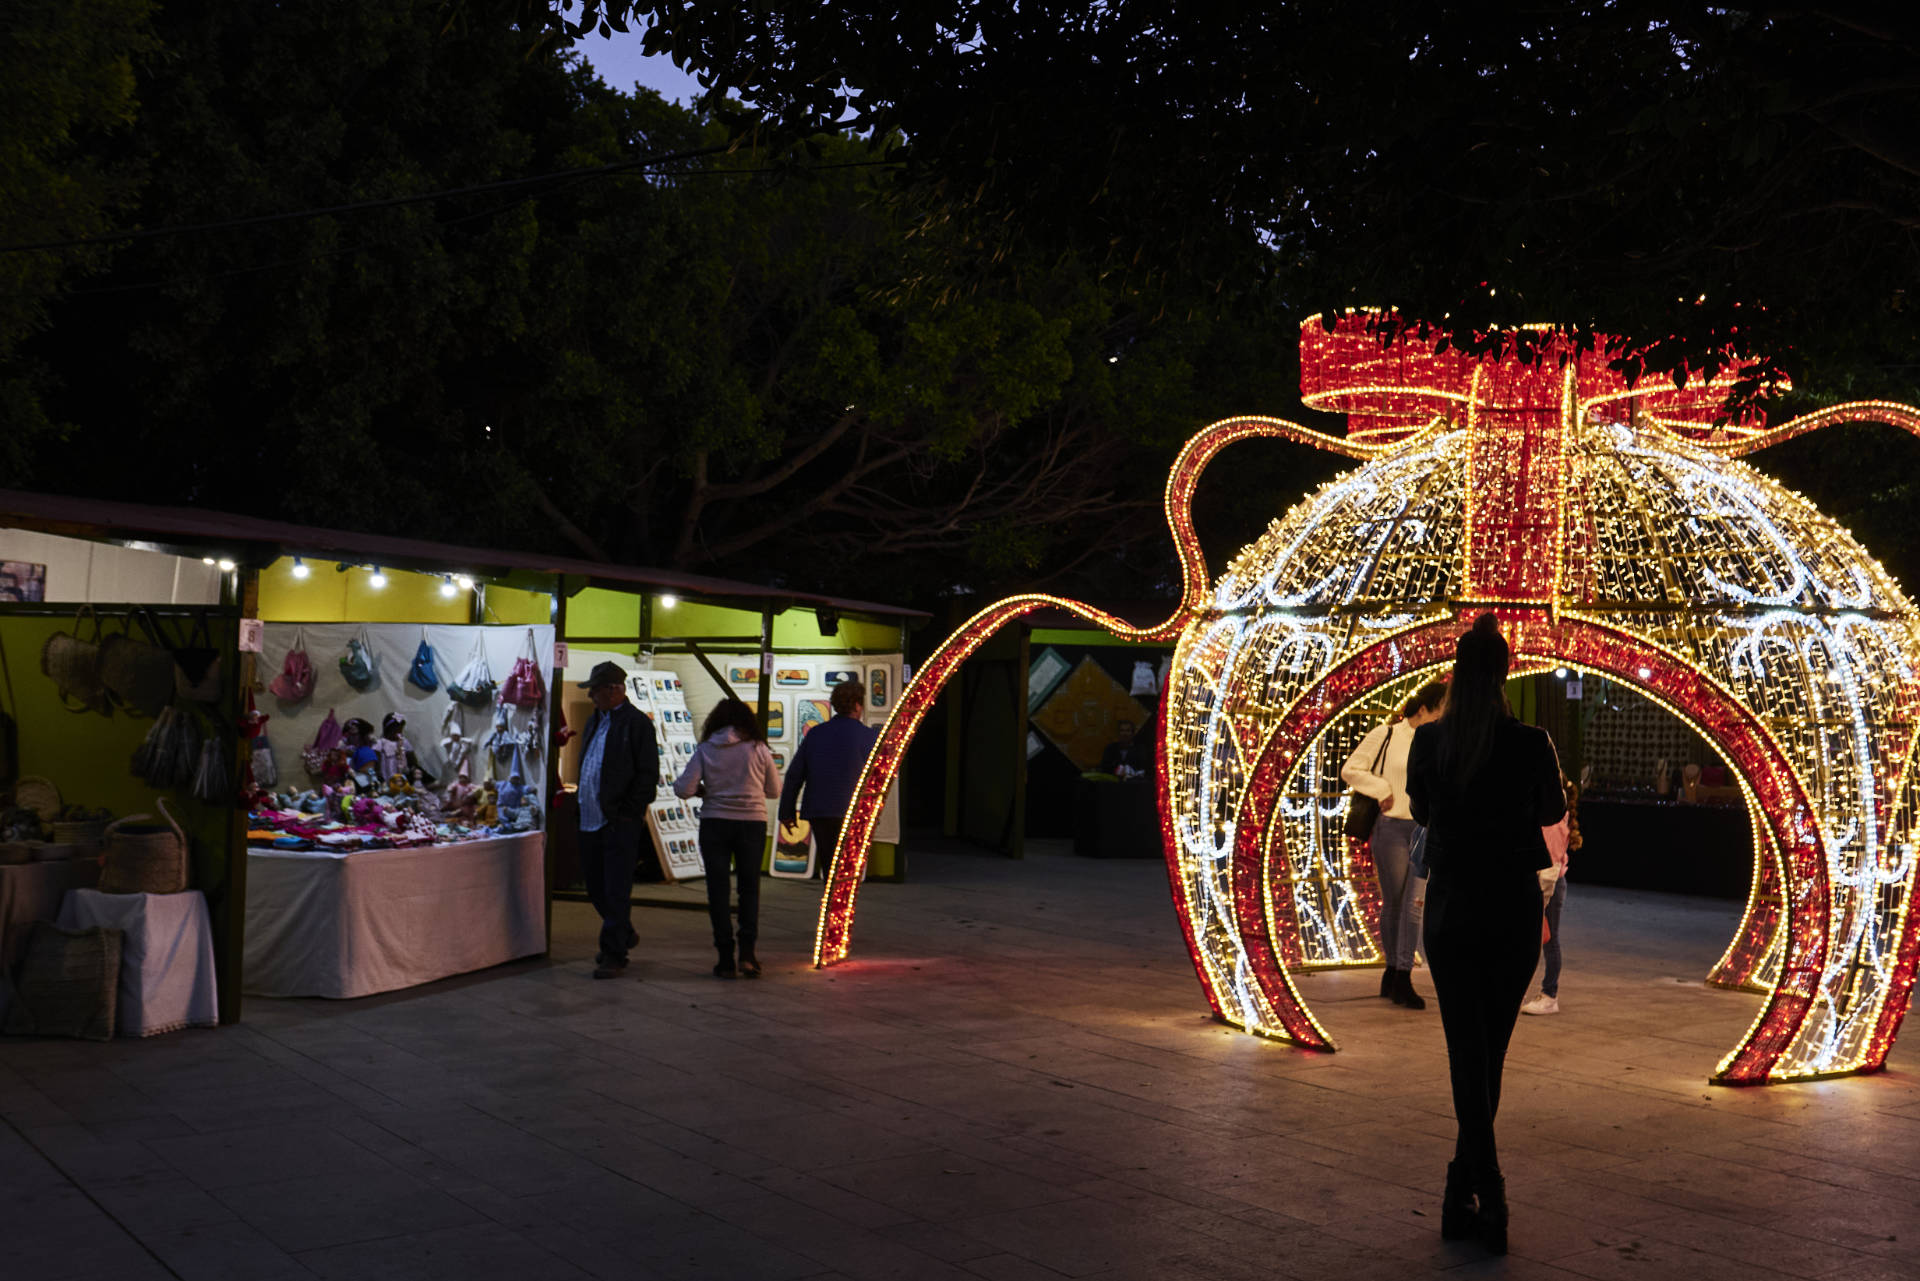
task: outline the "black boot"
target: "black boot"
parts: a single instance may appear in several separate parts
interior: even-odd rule
[[[1466,1239],[1474,1234],[1476,1227],[1476,1207],[1465,1164],[1459,1160],[1448,1163],[1446,1184],[1441,1212],[1441,1234],[1444,1240],[1453,1241]]]
[[[1413,1010],[1422,1010],[1427,1007],[1425,1000],[1412,986],[1410,970],[1396,970],[1396,989],[1393,995],[1394,1003]]]
[[[1477,1215],[1477,1231],[1482,1244],[1493,1255],[1504,1255],[1508,1254],[1508,1208],[1505,1197],[1503,1176],[1497,1173],[1474,1180],[1478,1206]]]
[[[715,976],[722,979],[733,979],[737,977],[737,970],[733,952],[731,948],[719,950],[719,959],[713,970]]]
[[[1393,999],[1397,990],[1397,975],[1401,972],[1391,967],[1383,970],[1379,995],[1383,998]]]

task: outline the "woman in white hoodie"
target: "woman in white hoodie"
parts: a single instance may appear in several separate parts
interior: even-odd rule
[[[1369,842],[1380,889],[1380,926],[1382,950],[1386,965],[1379,995],[1411,1009],[1423,1009],[1426,1001],[1412,987],[1411,971],[1420,930],[1417,873],[1411,865],[1411,852],[1417,830],[1406,794],[1407,758],[1416,728],[1441,716],[1448,688],[1444,681],[1432,681],[1422,686],[1403,708],[1400,719],[1376,727],[1364,737],[1342,767],[1341,778],[1353,791],[1377,800],[1381,808]]]
[[[755,954],[760,877],[767,837],[767,801],[780,797],[781,780],[757,716],[743,701],[725,698],[705,718],[702,740],[672,789],[682,799],[702,798],[699,835],[714,942],[719,958],[713,972],[719,978],[758,977],[762,970]],[[737,966],[732,918],[729,912],[728,875],[730,862],[737,872],[739,953]]]

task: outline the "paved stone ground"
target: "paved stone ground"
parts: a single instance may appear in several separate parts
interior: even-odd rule
[[[1879,1076],[1740,1092],[1706,1087],[1705,1076],[1758,1008],[1756,998],[1706,989],[1698,981],[1735,925],[1733,904],[1575,888],[1565,921],[1570,955],[1561,1017],[1521,1020],[1500,1124],[1514,1208],[1511,1257],[1499,1261],[1437,1239],[1437,1200],[1452,1130],[1437,1015],[1402,1012],[1376,999],[1374,973],[1309,976],[1303,990],[1345,1050],[1320,1057],[1226,1031],[1206,1018],[1157,865],[1039,856],[1021,862],[922,849],[910,884],[867,889],[856,963],[819,975],[804,966],[816,903],[801,884],[767,884],[762,982],[715,981],[698,912],[642,912],[643,952],[627,981],[589,981],[590,910],[557,905],[555,955],[407,993],[347,1003],[250,1001],[244,1026],[108,1045],[0,1041],[0,1274],[9,1280],[192,1278],[907,1278],[943,1281],[1418,1277],[1433,1272],[1530,1278],[1910,1278],[1920,1273],[1920,1093],[1912,1044]]]

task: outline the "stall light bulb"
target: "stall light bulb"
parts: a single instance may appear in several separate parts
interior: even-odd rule
[[[310,571],[301,558],[295,557],[290,573],[295,579],[306,579],[309,575]]]
[[[454,581],[460,590],[469,591],[474,589],[475,583],[473,579],[469,576],[463,574],[456,576]]]
[[[678,601],[677,595],[669,594],[664,594],[658,598],[659,605],[664,609],[672,609],[677,605]]]
[[[383,589],[387,584],[387,578],[379,567],[375,566],[369,580],[369,585],[375,589]]]
[[[457,589],[452,577],[445,578],[440,588],[440,593],[443,597],[450,598],[456,594]]]
[[[230,559],[222,558],[217,563],[218,569],[223,572],[231,572],[235,570],[237,563]]]
[[[214,557],[203,557],[203,563],[207,565],[213,565],[216,563]]]

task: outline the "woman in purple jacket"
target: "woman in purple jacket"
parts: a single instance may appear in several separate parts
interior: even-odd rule
[[[762,970],[755,954],[760,878],[767,834],[766,802],[780,795],[781,780],[757,716],[743,701],[730,698],[721,700],[708,715],[703,726],[703,740],[672,787],[677,797],[702,799],[699,835],[714,942],[719,958],[713,972],[719,978],[758,977]],[[728,901],[728,874],[730,862],[738,875],[739,954],[736,966],[733,924]]]

